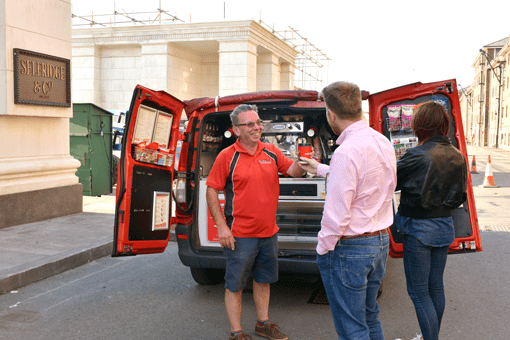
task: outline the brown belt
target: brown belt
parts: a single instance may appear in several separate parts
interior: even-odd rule
[[[388,231],[387,229],[383,229],[383,230],[376,231],[374,232],[361,234],[355,235],[346,235],[341,237],[341,239],[350,239],[354,238],[371,236],[382,235],[383,235],[389,232]]]

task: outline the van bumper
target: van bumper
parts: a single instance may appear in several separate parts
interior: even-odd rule
[[[196,268],[203,268],[226,269],[226,261],[222,250],[217,250],[197,249],[193,247],[191,233],[192,225],[184,225],[178,224],[175,229],[176,238],[178,246],[178,255],[182,263],[186,266]],[[320,274],[316,260],[316,254],[295,254],[291,255],[279,256],[279,271],[291,273],[316,274]]]

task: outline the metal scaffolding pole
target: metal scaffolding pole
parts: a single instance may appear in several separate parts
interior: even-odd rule
[[[320,87],[322,88],[323,79],[322,76],[322,70],[324,66],[322,62],[324,60],[328,61],[328,68],[330,58],[317,47],[295,29],[289,26],[289,30],[278,31],[266,24],[262,20],[258,20],[260,24],[269,31],[293,48],[298,52],[295,65],[297,78],[295,81],[296,84],[300,84],[301,88],[305,89],[306,88],[316,90]]]
[[[184,21],[173,15],[161,8],[161,1],[157,11],[141,12],[133,12],[132,14],[128,14],[123,8],[121,13],[116,8],[116,2],[114,2],[114,13],[93,15],[95,14],[79,16],[72,13],[72,19],[76,18],[82,20],[87,21],[87,23],[73,23],[73,27],[77,27],[86,25],[90,25],[92,27],[95,25],[99,25],[105,27],[108,23],[111,27],[113,18],[113,26],[129,24],[154,24],[159,18],[159,24],[163,24],[163,20],[166,22],[180,22],[184,23]],[[127,19],[127,21],[117,21],[117,15]],[[150,17],[151,13],[155,15],[155,19],[151,21]],[[100,17],[100,19],[94,20],[94,16],[97,18]],[[104,22],[100,22],[97,20],[104,20]],[[165,15],[166,19],[163,19],[163,15]],[[141,15],[144,18],[140,18]]]

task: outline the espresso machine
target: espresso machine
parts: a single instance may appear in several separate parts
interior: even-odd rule
[[[308,145],[312,146],[317,158],[322,160],[322,162],[328,164],[332,154],[336,146],[333,138],[328,132],[322,131],[320,134],[317,128],[301,121],[268,122],[264,121],[264,131],[261,140],[262,142],[274,144],[288,157],[293,160],[298,160],[299,155],[298,148],[299,145]]]
[[[303,142],[304,138],[304,122],[300,121],[288,121],[286,122],[264,122],[264,131],[260,141],[267,143],[270,143],[276,146],[289,158],[293,160],[298,160],[298,144]]]

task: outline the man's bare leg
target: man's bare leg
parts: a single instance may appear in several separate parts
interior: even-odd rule
[[[225,305],[231,328],[231,332],[236,332],[242,330],[241,324],[240,323],[242,307],[242,294],[243,290],[242,289],[238,292],[234,293],[227,289],[225,291]]]
[[[253,294],[257,315],[258,321],[264,321],[268,320],[268,312],[270,296],[270,283],[257,283],[254,279],[253,284]]]

